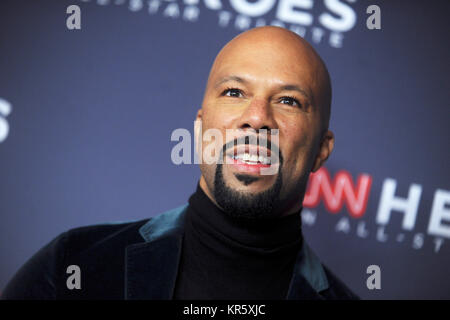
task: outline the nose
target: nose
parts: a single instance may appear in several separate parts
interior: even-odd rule
[[[237,127],[240,129],[253,129],[258,132],[258,130],[263,129],[269,130],[274,129],[278,129],[276,122],[273,116],[273,111],[268,101],[264,99],[254,97],[249,103],[241,115],[238,121]]]

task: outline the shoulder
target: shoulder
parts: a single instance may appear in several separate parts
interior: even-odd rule
[[[321,293],[324,298],[328,300],[359,300],[360,298],[346,285],[326,266],[322,264],[324,270],[328,280],[329,288]]]
[[[143,241],[143,239],[139,233],[139,228],[150,220],[152,218],[137,221],[114,223],[108,223],[85,226],[72,229],[69,230],[59,236],[59,240],[64,246],[65,250],[69,250],[73,254],[81,254],[95,246],[96,247],[112,243],[125,245]]]
[[[139,228],[151,219],[146,219],[138,221],[119,223],[108,223],[74,228],[60,234],[39,250],[19,269],[7,285],[2,295],[1,299],[57,299],[59,288],[65,285],[66,268],[70,265],[80,265],[81,270],[89,268],[94,268],[105,263],[106,259],[116,260],[113,264],[117,265],[117,261],[123,261],[123,250],[127,245],[144,241],[139,232]]]

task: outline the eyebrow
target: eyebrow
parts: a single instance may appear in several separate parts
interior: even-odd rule
[[[312,101],[312,95],[306,90],[302,88],[297,85],[291,84],[286,84],[278,87],[279,90],[286,91],[296,91],[298,92],[307,98],[311,101]],[[217,88],[224,83],[231,81],[235,81],[243,84],[248,83],[248,81],[238,76],[234,75],[229,75],[231,76],[227,76],[220,79],[214,84],[214,88]]]
[[[241,83],[247,83],[247,80],[244,79],[238,76],[232,75],[231,76],[227,76],[220,79],[215,83],[214,87],[216,88],[223,84],[224,83],[231,81],[235,81]]]
[[[283,85],[279,87],[281,90],[286,91],[296,91],[300,93],[310,100],[312,99],[312,95],[309,92],[298,86],[297,85],[287,84],[288,85]]]

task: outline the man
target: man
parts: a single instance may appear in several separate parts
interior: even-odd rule
[[[114,225],[93,226],[75,229],[62,234],[37,253],[16,275],[5,290],[3,299],[62,299],[350,299],[358,298],[319,261],[302,237],[300,212],[309,174],[317,170],[326,161],[333,149],[334,135],[328,129],[331,99],[331,86],[327,69],[318,55],[307,42],[292,32],[276,27],[261,27],[242,33],[227,44],[216,57],[209,76],[202,107],[197,114],[195,133],[203,141],[198,151],[203,159],[207,148],[221,151],[214,154],[217,161],[201,161],[201,177],[196,191],[189,200],[189,204],[143,221]],[[68,289],[67,266],[77,265],[81,271],[80,289]],[[213,128],[225,138],[230,130],[234,135],[223,144],[219,139],[204,140],[200,132]],[[269,167],[275,168],[272,172],[262,172]]]

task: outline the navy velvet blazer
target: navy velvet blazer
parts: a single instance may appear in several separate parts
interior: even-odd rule
[[[163,300],[172,299],[175,285],[182,246],[185,213],[187,204],[152,218],[139,221],[116,224],[95,225],[73,229],[61,234],[35,254],[16,274],[6,287],[1,299],[154,299]],[[324,266],[304,241],[295,265],[288,293],[286,299],[357,299],[358,297]],[[66,272],[69,265],[78,265],[81,272],[81,289],[68,289],[66,282],[70,275]]]

